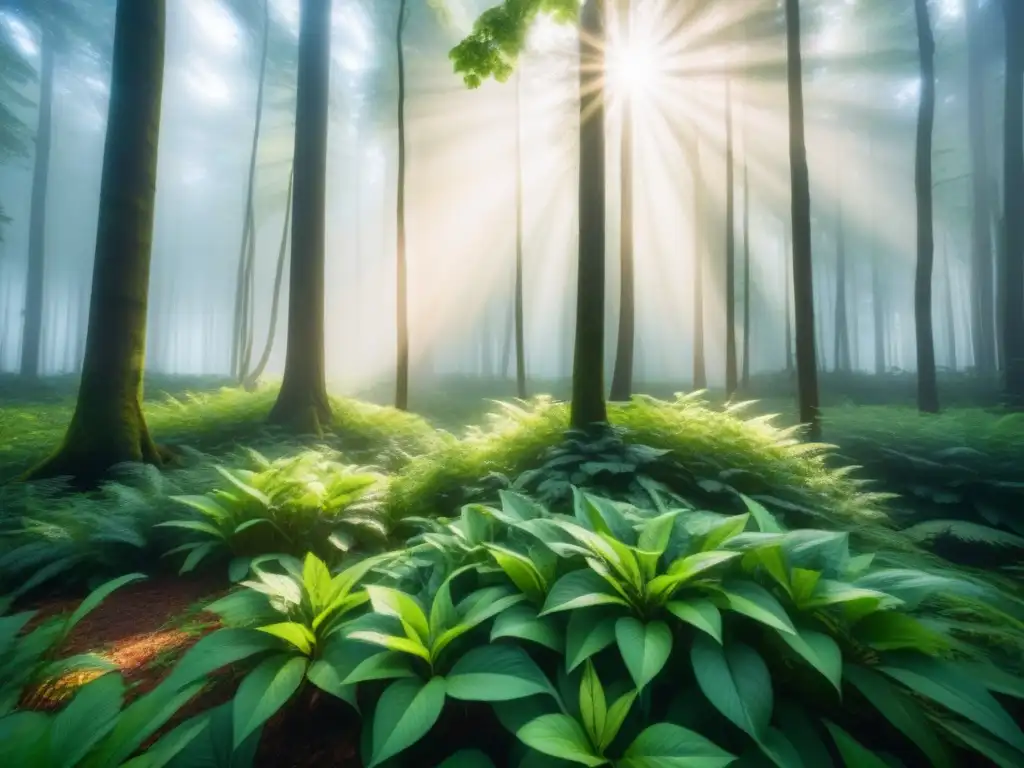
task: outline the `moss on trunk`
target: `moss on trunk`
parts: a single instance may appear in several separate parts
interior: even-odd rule
[[[150,0],[144,3],[119,2],[117,10],[110,107],[102,174],[99,215],[87,340],[77,404],[65,437],[55,454],[28,473],[27,478],[72,476],[81,484],[92,484],[116,464],[124,462],[161,463],[161,457],[149,433],[141,408],[148,294],[164,60],[165,0]]]

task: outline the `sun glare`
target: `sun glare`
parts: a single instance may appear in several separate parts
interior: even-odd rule
[[[656,77],[659,69],[658,62],[655,52],[649,46],[637,45],[631,45],[618,50],[609,51],[608,62],[608,79],[612,88],[631,94],[646,89]]]

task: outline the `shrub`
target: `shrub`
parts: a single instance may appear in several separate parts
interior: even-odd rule
[[[230,574],[234,582],[247,575],[250,559],[258,555],[289,554],[300,557],[310,551],[328,560],[358,544],[364,548],[378,546],[386,540],[388,531],[377,505],[384,477],[373,469],[342,464],[332,452],[311,450],[272,462],[257,452],[249,451],[256,471],[216,467],[227,486],[203,495],[175,496],[171,498],[199,514],[188,518],[161,522],[156,526],[184,530],[199,538],[176,547],[166,554],[187,553],[180,572],[189,572],[209,556],[231,557]]]
[[[501,507],[466,505],[456,520],[424,520],[427,529],[399,553],[362,562],[333,577],[315,557],[282,560],[284,574],[260,570],[258,580],[212,606],[228,625],[191,650],[171,676],[178,684],[239,659],[262,659],[242,684],[232,706],[236,742],[280,707],[307,681],[368,713],[363,723],[365,765],[425,764],[419,750],[450,700],[491,705],[513,742],[494,747],[513,766],[561,765],[561,761],[593,766],[727,765],[740,758],[784,766],[883,765],[897,756],[904,765],[1017,764],[1024,760],[1024,734],[995,696],[1024,697],[1024,682],[995,666],[974,639],[988,633],[983,615],[995,611],[1019,658],[1024,633],[1018,604],[986,585],[956,572],[877,567],[871,554],[850,554],[847,533],[786,529],[765,507],[745,496],[746,514],[728,515],[677,508],[643,509],[575,491],[571,515],[554,513],[518,494],[503,492]],[[458,758],[488,765],[479,753]]]

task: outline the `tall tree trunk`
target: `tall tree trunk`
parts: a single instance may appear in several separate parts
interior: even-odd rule
[[[1011,0],[1003,0],[1006,42],[1006,67],[1004,133],[1004,210],[1003,214],[1005,277],[1006,294],[1003,333],[1005,356],[1005,392],[1007,403],[1016,408],[1024,408],[1024,4]]]
[[[272,423],[286,424],[297,431],[318,434],[332,416],[326,390],[324,321],[325,223],[328,116],[329,109],[331,2],[327,0],[301,0],[296,108],[292,243],[286,360],[282,386],[269,417]]]
[[[735,311],[735,220],[733,120],[732,105],[731,82],[728,78],[725,83],[726,157],[726,254],[725,306],[726,314],[726,364],[725,379],[727,396],[731,397],[736,391],[738,382],[736,344]]]
[[[935,44],[926,0],[914,0],[919,45],[921,89],[917,131],[917,143],[915,177],[917,202],[917,262],[915,279],[914,306],[915,315],[918,393],[918,408],[923,413],[938,413],[939,406],[935,362],[932,310],[932,287],[934,252],[933,214],[932,150],[935,103]]]
[[[130,461],[160,464],[161,457],[151,438],[141,408],[148,293],[164,62],[165,0],[152,0],[144,3],[122,0],[117,3],[109,114],[102,173],[88,336],[77,403],[63,442],[54,455],[30,472],[28,477],[73,476],[82,484],[92,484],[115,464]]]
[[[290,172],[286,204],[285,217],[283,225],[272,295],[272,302],[266,342],[260,357],[252,371],[248,373],[244,385],[247,390],[254,390],[269,361],[275,339],[284,267],[287,254],[288,236],[290,229],[294,181],[294,171]]]
[[[705,357],[704,302],[704,262],[706,255],[704,232],[704,183],[700,161],[700,138],[695,126],[691,155],[691,168],[693,183],[693,318],[694,325],[693,350],[693,389],[697,391],[707,389],[707,381]]]
[[[526,376],[524,316],[523,253],[524,226],[523,217],[522,121],[521,112],[521,69],[517,67],[515,78],[515,154],[516,176],[515,180],[516,232],[515,276],[514,293],[514,321],[517,397],[527,398]]]
[[[786,0],[787,44],[787,77],[789,104],[790,159],[791,175],[791,208],[793,243],[793,265],[799,417],[802,423],[807,424],[811,440],[820,439],[818,378],[815,343],[814,304],[810,208],[811,204],[805,135],[802,77],[801,36],[799,0]]]
[[[39,375],[42,334],[46,243],[46,213],[52,134],[52,118],[56,44],[53,16],[44,14],[40,54],[41,58],[39,105],[34,157],[29,228],[28,260],[24,304],[24,321],[21,351],[20,374],[28,378],[35,378]],[[43,0],[49,4],[53,0]]]
[[[848,322],[847,295],[847,284],[846,241],[842,200],[842,190],[841,185],[837,191],[836,232],[836,291],[834,323],[834,361],[835,369],[839,371],[849,371],[851,367],[850,342]]]
[[[784,323],[785,371],[790,372],[794,371],[793,348],[792,309],[793,262],[792,253],[791,220],[786,220],[784,227],[783,258],[784,262]]]
[[[634,368],[635,314],[634,233],[633,199],[634,195],[633,147],[633,112],[632,95],[625,88],[622,97],[622,124],[620,170],[621,207],[620,220],[620,293],[618,334],[616,355],[611,387],[611,400],[627,401],[631,394]],[[619,0],[619,15],[621,46],[629,46],[632,26],[630,0]]]
[[[240,249],[236,285],[232,350],[232,375],[241,381],[247,378],[248,370],[246,347],[251,347],[252,325],[249,321],[252,303],[253,264],[255,252],[254,190],[258,152],[261,131],[269,44],[269,0],[262,0],[263,31],[254,126],[247,179],[246,206],[244,217],[242,243]]]
[[[408,409],[409,371],[409,342],[406,243],[406,213],[405,209],[406,183],[405,80],[406,79],[403,36],[407,13],[407,0],[400,0],[398,19],[395,37],[398,85],[398,110],[397,114],[398,142],[396,217],[396,252],[397,256],[396,273],[396,346],[397,350],[395,407],[401,410]]]
[[[607,412],[604,391],[605,256],[605,78],[605,0],[591,0],[580,9],[579,56],[580,139],[579,190],[579,239],[575,341],[570,424],[575,428],[588,429],[592,424],[607,422]]]
[[[971,317],[972,343],[976,370],[986,375],[996,371],[996,337],[993,308],[993,248],[991,232],[991,219],[993,202],[989,195],[990,173],[984,80],[985,74],[986,47],[980,15],[975,0],[965,2],[967,23],[968,109],[969,138],[972,167],[972,196]]]
[[[944,237],[943,260],[944,266],[945,310],[947,345],[948,352],[947,359],[949,369],[954,372],[958,369],[956,338],[956,318],[952,291],[953,275],[952,252],[948,230]]]
[[[750,376],[751,344],[750,340],[751,328],[751,261],[749,208],[750,204],[748,169],[746,154],[746,143],[744,144],[743,181],[743,197],[744,201],[743,220],[744,258],[743,277],[744,284],[743,291],[743,349],[741,382],[745,390],[749,388]]]

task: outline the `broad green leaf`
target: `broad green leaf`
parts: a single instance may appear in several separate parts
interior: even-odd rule
[[[618,697],[608,710],[604,732],[597,745],[602,753],[614,740],[618,734],[630,710],[638,695],[637,691],[631,690]]]
[[[348,639],[374,644],[390,650],[419,657],[428,662],[432,661],[429,650],[420,643],[405,637],[400,637],[376,631],[356,631],[347,635]]]
[[[410,640],[417,640],[425,646],[429,641],[430,631],[427,618],[421,606],[410,596],[396,589],[373,585],[366,587],[374,611],[382,615],[391,616],[400,620],[408,635]]]
[[[166,680],[152,691],[138,698],[126,707],[118,718],[113,729],[91,754],[88,763],[90,767],[97,766],[120,765],[139,749],[141,745],[162,727],[189,701],[203,689],[205,682],[194,683],[181,689],[169,687]]]
[[[764,661],[756,651],[742,643],[735,643],[724,648],[705,635],[701,634],[695,636],[691,652],[691,661],[699,687],[709,701],[728,719],[756,740],[761,737],[771,720],[773,705],[773,692],[770,674]]]
[[[950,647],[949,639],[929,628],[917,620],[910,616],[892,611],[878,611],[863,618],[854,625],[852,632],[856,640],[878,651],[886,651],[908,649],[935,656],[944,654]]]
[[[763,568],[773,581],[785,591],[787,595],[792,595],[788,565],[785,560],[781,546],[777,545],[756,548],[746,553],[743,558],[743,564],[745,568]]]
[[[94,589],[77,607],[64,624],[63,631],[65,637],[88,613],[93,610],[112,593],[123,586],[146,578],[145,574],[139,573],[131,573],[108,581]]]
[[[223,628],[216,631],[200,639],[174,666],[166,680],[168,686],[179,689],[204,678],[212,672],[257,654],[281,648],[281,644],[275,637],[250,629]]]
[[[491,555],[515,586],[531,600],[537,603],[542,603],[546,595],[547,586],[542,576],[529,558],[517,552],[491,544],[486,546]]]
[[[525,725],[515,734],[521,741],[534,750],[553,757],[589,766],[593,768],[607,764],[608,760],[597,755],[584,730],[575,720],[563,714],[543,715]]]
[[[279,654],[266,659],[244,678],[239,686],[233,702],[233,716],[234,746],[236,750],[254,730],[262,725],[282,707],[298,689],[306,673],[308,659],[298,656]]]
[[[173,501],[183,504],[200,512],[211,519],[218,521],[227,521],[232,517],[231,513],[221,505],[207,496],[201,495],[181,495],[168,497]]]
[[[616,622],[615,629],[616,638],[621,655],[638,691],[642,691],[662,669],[670,656],[672,645],[672,634],[668,625],[661,621],[652,621],[645,624],[632,617],[622,617]]]
[[[505,586],[483,587],[472,593],[456,605],[458,612],[461,616],[460,622],[474,627],[525,599],[523,594],[510,589]]]
[[[471,650],[454,664],[447,678],[447,694],[453,698],[474,701],[502,701],[552,692],[551,685],[541,670],[525,651],[514,645],[485,645]]]
[[[50,741],[49,750],[53,768],[74,768],[97,743],[113,728],[120,713],[125,689],[124,683],[119,675],[107,674],[81,687],[69,704],[52,719],[49,731]]]
[[[120,768],[162,768],[169,763],[204,732],[210,727],[210,717],[205,714],[194,717],[181,724],[162,737],[142,754],[123,764]]]
[[[815,706],[813,701],[807,702],[806,708],[791,701],[781,700],[774,715],[774,719],[790,744],[796,749],[805,768],[833,768],[834,764],[825,741],[817,726],[820,721],[818,713],[810,714],[807,709],[813,711]],[[772,748],[770,736],[766,736],[762,744],[762,751],[766,741],[770,750]]]
[[[544,510],[529,498],[521,494],[506,490],[499,490],[502,511],[510,518],[520,521],[524,521],[540,517],[544,514]]]
[[[478,750],[462,750],[450,756],[441,763],[437,768],[495,768],[493,763],[488,756]]]
[[[48,750],[49,746],[48,738],[51,720],[46,714],[29,710],[17,710],[0,718],[0,765],[9,766],[49,766]]]
[[[783,731],[769,726],[762,735],[758,745],[762,753],[766,756],[779,768],[806,768],[807,762],[803,760],[804,756]],[[824,763],[815,764],[813,768],[825,768],[830,765],[830,760]]]
[[[916,693],[938,703],[1002,739],[1024,753],[1024,733],[984,686],[963,673],[953,664],[921,656],[902,654],[897,658],[894,653],[879,669]]]
[[[1001,742],[991,738],[986,734],[971,725],[952,720],[943,719],[938,722],[941,726],[978,753],[989,759],[1000,768],[1019,768],[1024,762],[1024,754]]]
[[[445,579],[435,593],[430,607],[429,626],[429,636],[424,641],[435,641],[447,629],[452,627],[458,623],[459,616],[451,596],[451,585],[453,578],[460,574],[465,569],[458,569]]]
[[[339,670],[324,659],[319,659],[312,662],[306,672],[306,678],[321,690],[339,699],[348,703],[358,710],[355,694],[356,690],[355,685],[345,685],[343,676],[339,674]]]
[[[271,499],[261,491],[246,483],[238,477],[232,472],[222,467],[218,466],[214,468],[236,488],[244,494],[259,503],[262,507],[267,508],[272,506]]]
[[[928,597],[937,594],[960,594],[975,591],[972,586],[960,580],[952,578],[910,569],[882,569],[863,575],[854,581],[855,586],[885,593],[901,600],[911,609],[916,607]]]
[[[0,616],[0,655],[4,654],[16,637],[30,620],[36,615],[37,611],[31,610],[8,616]]]
[[[191,572],[199,565],[201,561],[219,546],[219,542],[205,542],[197,545],[192,549],[186,557],[179,571],[179,575]]]
[[[617,617],[609,611],[604,609],[576,610],[570,614],[566,634],[566,671],[571,672],[581,663],[615,642],[615,628]]]
[[[649,579],[654,577],[659,559],[666,552],[680,510],[673,510],[659,515],[646,521],[640,531],[637,545],[638,555],[645,578]]]
[[[955,762],[948,749],[938,737],[929,719],[920,705],[901,688],[891,682],[884,676],[864,666],[849,664],[844,669],[844,678],[858,690],[871,705],[876,709],[896,728],[918,746],[936,768],[953,768]]]
[[[303,565],[303,585],[310,598],[311,608],[314,615],[320,613],[328,604],[332,597],[332,578],[330,572],[324,562],[311,553],[307,553]]]
[[[445,704],[445,678],[434,677],[428,683],[418,679],[402,679],[391,684],[380,697],[372,719],[371,759],[367,768],[372,768],[416,743],[426,735],[437,721]]]
[[[332,593],[330,602],[337,600],[339,596],[349,593],[366,575],[370,570],[393,557],[390,553],[368,557],[352,565],[332,578]]]
[[[701,544],[701,551],[711,551],[717,549],[731,538],[743,532],[747,525],[750,517],[749,513],[726,518],[706,533]]]
[[[675,616],[714,638],[717,642],[722,643],[722,619],[720,610],[709,600],[701,599],[682,601],[671,601],[666,606],[667,610]]]
[[[741,552],[714,550],[702,552],[675,560],[669,567],[667,575],[675,579],[680,585],[692,579],[705,571],[739,556]]]
[[[591,569],[585,568],[568,573],[555,582],[550,591],[544,604],[541,615],[562,611],[612,604],[627,606],[627,602],[619,596],[609,593],[604,579]]]
[[[844,762],[848,766],[856,766],[856,768],[891,768],[887,763],[862,745],[843,729],[828,720],[824,720],[824,724],[829,731]]]
[[[176,528],[205,534],[213,537],[221,541],[225,540],[225,534],[215,526],[205,521],[193,520],[173,520],[155,524],[156,527]]]
[[[783,532],[783,528],[778,522],[774,515],[761,504],[755,500],[745,495],[739,494],[748,511],[753,518],[759,531],[765,533],[779,533]]]
[[[791,568],[790,573],[791,595],[797,606],[802,609],[809,606],[806,605],[814,593],[818,583],[821,578],[821,573],[818,571],[800,568]]]
[[[961,662],[959,666],[963,672],[986,687],[990,691],[1014,698],[1024,699],[1024,679],[1010,674],[990,662],[978,661],[980,662]]]
[[[256,628],[260,631],[285,640],[305,655],[311,655],[317,638],[308,628],[298,622],[282,622]]]
[[[491,628],[490,639],[493,641],[501,637],[513,637],[534,642],[561,653],[564,648],[564,638],[560,627],[553,617],[538,617],[538,609],[524,604],[518,604],[498,614]]]
[[[640,733],[626,751],[624,758],[615,763],[623,768],[723,768],[736,760],[735,756],[723,750],[700,734],[670,723],[659,723],[650,726]]]
[[[795,634],[795,628],[784,608],[770,592],[755,582],[727,582],[721,589],[731,610],[785,633]]]
[[[843,663],[842,654],[839,646],[829,635],[807,629],[797,628],[795,633],[778,632],[779,636],[798,654],[825,677],[841,696]]]
[[[579,695],[579,703],[582,722],[592,744],[600,746],[607,724],[608,709],[604,690],[592,663],[588,660],[585,665],[581,680]]]

